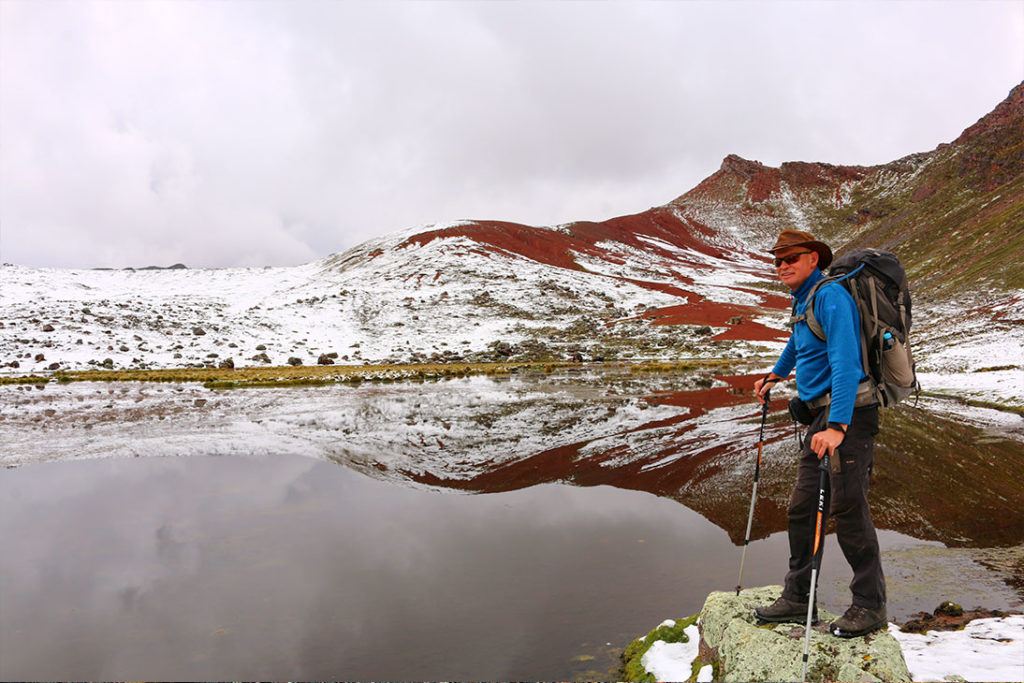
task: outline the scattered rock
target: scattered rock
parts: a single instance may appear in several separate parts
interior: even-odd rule
[[[202,336],[206,334],[206,331],[200,327],[194,327],[192,331],[192,334],[196,336]]]
[[[61,368],[60,363],[54,363],[50,364],[47,369],[50,371],[55,371]]]
[[[267,349],[266,345],[262,344],[256,346],[256,350],[259,351],[264,351]]]
[[[321,354],[317,361],[319,365],[330,365],[334,364],[334,360],[327,354]]]
[[[218,368],[223,369],[234,369],[235,365],[233,359],[229,357],[223,360],[218,364]]]
[[[55,330],[54,326],[50,324],[47,324],[42,327],[42,331],[45,332],[51,332],[55,331]]]
[[[111,358],[106,358],[101,362],[101,366],[107,369],[113,369],[114,363]]]
[[[301,359],[294,357],[289,357],[288,362],[287,360],[288,365],[295,366],[300,366],[303,364]]]
[[[269,356],[265,353],[261,353],[251,357],[251,360],[256,361],[262,362],[266,364],[270,364],[271,360]]]
[[[41,362],[45,361],[45,357],[44,354],[39,354],[35,355],[34,360],[37,362]]]
[[[901,626],[901,631],[913,633],[924,633],[928,631],[950,631],[963,629],[969,622],[978,619],[1004,617],[1008,615],[1004,612],[984,609],[965,610],[959,605],[949,600],[939,605],[932,614],[921,612],[911,616],[909,620]]]
[[[194,406],[197,407],[202,407],[206,405],[207,401],[207,399],[195,399],[194,402]]]

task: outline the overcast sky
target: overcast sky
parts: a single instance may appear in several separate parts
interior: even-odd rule
[[[609,218],[666,203],[714,172],[730,152],[774,166],[792,160],[876,165],[950,141],[1001,101],[1024,76],[1024,0],[977,2],[466,2],[248,1],[196,2],[0,0],[0,261],[30,266],[74,267],[291,265],[308,262],[390,232],[465,218],[493,218],[538,225]]]

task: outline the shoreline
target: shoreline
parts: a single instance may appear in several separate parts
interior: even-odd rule
[[[224,368],[187,366],[150,369],[116,369],[60,370],[50,372],[0,373],[0,384],[44,384],[50,382],[198,382],[210,389],[310,385],[373,381],[386,382],[486,375],[508,375],[521,372],[598,371],[662,374],[674,374],[696,370],[747,369],[769,362],[766,357],[723,359],[696,357],[672,361],[661,360],[594,362],[549,360],[469,363],[459,362],[448,363],[344,364]],[[938,389],[925,389],[905,400],[910,404],[921,398],[955,402],[966,407],[989,409],[1024,417],[1024,402],[1018,403],[1016,395],[1008,395],[996,385],[990,387],[964,379],[977,379],[978,373],[919,373],[928,382],[938,381]],[[1015,381],[1024,378],[1024,371],[985,372],[989,379],[1002,384],[1010,374]],[[967,386],[962,389],[950,388],[958,384]]]

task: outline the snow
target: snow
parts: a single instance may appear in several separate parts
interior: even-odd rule
[[[1012,615],[1001,618],[990,618],[971,621],[963,631],[939,631],[922,634],[903,633],[894,625],[890,624],[889,631],[900,643],[909,669],[914,681],[945,681],[951,676],[959,676],[970,681],[1024,681],[1024,615]]]
[[[466,237],[436,238],[424,244],[404,243],[416,230],[373,241],[317,262],[291,268],[140,270],[59,270],[0,265],[0,367],[17,360],[17,369],[2,368],[3,373],[41,372],[57,362],[61,369],[82,370],[110,358],[115,368],[196,366],[232,358],[236,367],[262,364],[257,355],[264,350],[274,365],[284,365],[290,356],[312,365],[321,353],[338,352],[340,362],[412,362],[450,351],[459,355],[484,351],[496,340],[513,344],[535,336],[545,339],[544,328],[565,328],[581,318],[602,320],[607,310],[633,311],[679,304],[686,298],[622,279],[678,285],[678,270],[689,270],[685,262],[655,263],[637,251],[625,267],[587,256],[585,266],[593,266],[593,272],[553,267],[482,245]],[[720,299],[751,297],[747,293],[730,294],[728,281],[719,279],[706,292]]]
[[[904,633],[894,624],[889,624],[889,631],[900,644],[910,672],[914,681],[945,681],[956,675],[970,681],[1024,681],[1024,615],[1013,615],[1001,618],[980,619],[971,622],[962,631],[941,631],[922,634]],[[699,631],[695,624],[685,630],[690,642],[678,643],[654,642],[641,661],[646,670],[659,681],[687,681],[691,676],[693,660],[698,656]],[[701,668],[697,681],[711,681],[711,666]]]

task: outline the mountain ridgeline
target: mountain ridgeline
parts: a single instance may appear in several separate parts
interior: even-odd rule
[[[1012,290],[1024,288],[1024,160],[1024,82],[1013,89],[1006,100],[948,144],[886,164],[868,167],[796,162],[774,168],[733,156],[726,158],[720,170],[672,203],[684,214],[708,215],[713,207],[726,207],[729,218],[750,229],[755,239],[768,240],[781,228],[793,225],[811,231],[840,250],[871,246],[892,251],[902,259],[917,293],[928,299],[953,296],[964,291],[984,289]]]
[[[870,246],[895,252],[906,267],[916,294],[927,299],[945,298],[962,292],[992,289],[1009,291],[1024,288],[1024,167],[1024,86],[1022,82],[994,109],[950,143],[940,144],[936,149],[875,166],[839,166],[821,163],[789,162],[775,168],[734,155],[727,156],[718,170],[690,191],[663,206],[606,221],[570,223],[560,232],[507,223],[472,221],[457,227],[417,234],[408,241],[420,244],[441,237],[465,236],[484,244],[564,268],[579,268],[573,253],[593,253],[609,241],[650,250],[637,240],[650,236],[675,246],[720,257],[726,248],[762,253],[782,228],[795,227],[812,232],[839,251]]]

